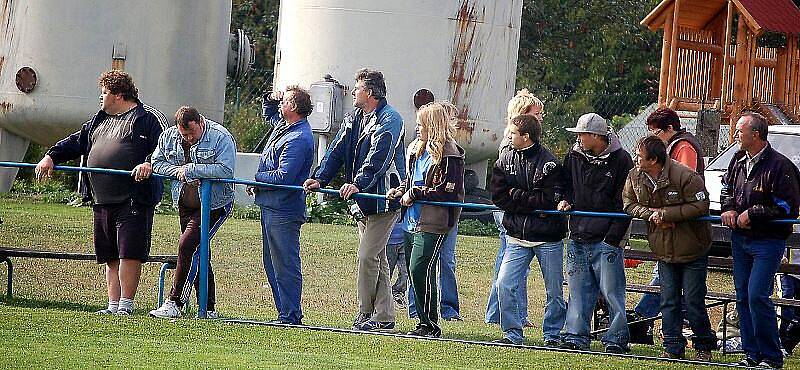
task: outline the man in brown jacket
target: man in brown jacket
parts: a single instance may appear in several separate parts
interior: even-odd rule
[[[661,311],[663,316],[664,356],[670,358],[683,358],[687,341],[682,335],[683,314],[680,303],[682,294],[686,303],[686,315],[693,333],[692,341],[697,352],[696,360],[711,361],[711,350],[715,348],[715,339],[705,307],[704,300],[707,290],[706,285],[708,254],[711,244],[711,231],[709,222],[693,220],[708,214],[709,206],[708,193],[700,176],[689,168],[667,157],[665,144],[657,136],[649,136],[639,141],[637,148],[637,165],[629,173],[623,193],[624,209],[628,214],[648,221],[648,239],[650,247],[659,259],[658,268],[661,285]]]

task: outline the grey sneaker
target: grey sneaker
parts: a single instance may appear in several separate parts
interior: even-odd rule
[[[776,363],[769,361],[765,360],[758,364],[759,368],[760,367],[775,369],[782,369],[784,364],[780,363]]]
[[[179,318],[183,315],[175,302],[171,300],[167,300],[162,306],[157,309],[150,311],[149,314],[151,317],[164,318]]]
[[[95,312],[95,314],[102,315],[111,315],[116,314],[117,311],[113,311],[107,308],[103,309],[102,309]]]
[[[219,316],[217,311],[213,310],[214,311],[206,311],[206,319],[219,319]]]
[[[131,309],[120,307],[114,314],[117,316],[129,316],[133,314],[133,310],[131,307]]]

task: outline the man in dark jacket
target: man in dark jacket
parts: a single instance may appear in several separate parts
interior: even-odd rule
[[[101,110],[78,131],[56,143],[36,166],[36,179],[43,180],[49,178],[55,164],[85,156],[89,167],[106,168],[132,171],[130,177],[89,173],[89,186],[81,189],[84,200],[94,200],[94,244],[97,262],[105,265],[109,304],[107,309],[97,311],[101,314],[130,315],[133,310],[133,301],[139,282],[142,262],[147,261],[149,255],[154,207],[161,198],[163,187],[161,179],[149,177],[152,171],[150,160],[160,135],[167,124],[165,116],[153,108],[142,104],[138,99],[138,92],[129,74],[113,69],[101,75],[99,81],[101,92]]]
[[[748,366],[758,365],[779,368],[783,366],[783,357],[780,348],[776,314],[770,298],[773,292],[773,281],[785,250],[786,240],[792,232],[792,224],[772,224],[772,220],[797,218],[800,205],[800,175],[796,166],[787,158],[772,148],[767,140],[768,124],[764,117],[756,113],[744,113],[737,123],[736,134],[741,150],[734,155],[723,179],[722,200],[722,223],[732,229],[731,238],[732,252],[734,264],[733,269],[743,349],[747,357],[739,363]]]
[[[562,168],[555,156],[540,144],[541,124],[536,116],[526,114],[512,118],[509,127],[509,139],[512,149],[502,152],[493,169],[492,176],[492,201],[504,211],[503,224],[506,230],[506,248],[495,285],[499,296],[500,324],[505,336],[497,342],[522,345],[524,324],[521,299],[522,279],[526,274],[532,260],[537,257],[546,289],[545,310],[542,327],[545,345],[555,347],[561,345],[560,334],[566,315],[566,307],[563,297],[563,240],[567,231],[566,217],[558,215],[534,214],[532,210],[553,210],[562,198],[564,183]]]
[[[385,82],[381,72],[362,68],[355,76],[356,83],[352,93],[355,110],[347,116],[312,177],[306,180],[302,186],[307,190],[316,189],[331,182],[340,168],[344,167],[345,184],[338,190],[342,198],[348,199],[355,193],[385,194],[405,179],[405,172],[403,136],[403,120],[399,113],[387,103]],[[359,305],[359,311],[352,326],[359,330],[389,330],[394,328],[396,315],[394,302],[392,298],[385,247],[393,227],[398,218],[400,203],[396,200],[376,199],[359,197],[354,200],[364,219],[358,221],[360,239],[358,251],[358,274],[357,281]]]
[[[708,193],[701,177],[691,169],[668,157],[666,145],[658,136],[649,136],[642,139],[637,146],[638,166],[630,171],[623,194],[624,209],[630,215],[648,221],[648,237],[650,248],[658,257],[658,271],[661,289],[660,306],[663,315],[664,357],[673,358],[684,358],[686,340],[682,333],[683,315],[681,297],[686,301],[686,316],[693,331],[692,342],[696,351],[696,361],[711,361],[711,350],[716,349],[716,338],[711,326],[705,304],[708,252],[711,246],[711,231],[709,222],[693,220],[708,214],[709,204]]]
[[[573,216],[569,220],[570,239],[567,255],[569,301],[563,347],[570,349],[588,349],[590,341],[590,321],[597,299],[598,291],[602,294],[610,310],[610,326],[601,339],[608,353],[623,353],[628,351],[629,334],[627,324],[625,306],[625,280],[622,249],[630,222],[627,218],[613,218]],[[609,131],[606,120],[596,113],[587,113],[579,118],[576,127],[566,129],[577,134],[579,140],[563,161],[566,178],[566,199],[559,203],[558,210],[565,211],[623,212],[622,192],[627,174],[633,166],[631,157],[622,147],[617,136]]]

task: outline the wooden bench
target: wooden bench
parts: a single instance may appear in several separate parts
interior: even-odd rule
[[[7,266],[7,297],[11,300],[13,293],[13,265],[10,257],[26,258],[66,260],[96,261],[96,255],[92,253],[82,253],[68,252],[48,251],[27,249],[3,247],[0,247],[0,263],[5,262]],[[151,255],[148,259],[147,263],[161,263],[159,280],[158,301],[158,307],[163,303],[164,285],[167,270],[175,268],[177,261],[177,256],[171,255]]]
[[[706,303],[706,309],[719,306],[723,306],[723,318],[727,317],[728,311],[728,305],[736,301],[736,295],[732,293],[713,292],[709,291],[704,299],[714,301],[711,303]],[[625,258],[649,261],[656,261],[658,260],[653,252],[627,249],[624,252]],[[655,286],[636,284],[628,284],[625,291],[647,294],[660,294],[660,286]],[[732,269],[733,265],[733,260],[729,257],[721,257],[709,256],[708,266],[714,268],[719,268]],[[771,298],[772,302],[777,306],[786,307],[800,308],[800,300],[777,298]],[[778,272],[781,273],[800,274],[800,265],[790,264],[786,263],[780,265]],[[661,315],[650,318],[644,318],[627,323],[634,324],[642,322],[654,321],[660,319]],[[727,339],[727,322],[723,319],[722,325],[723,335],[722,339],[724,343]],[[595,330],[592,334],[603,332],[604,330]],[[722,351],[725,355],[725,349],[723,345]]]

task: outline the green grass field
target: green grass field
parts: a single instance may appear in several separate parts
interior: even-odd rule
[[[234,324],[186,318],[173,321],[151,319],[145,314],[156,305],[158,264],[145,264],[134,317],[125,318],[96,316],[92,312],[106,305],[103,267],[92,262],[15,259],[15,299],[0,301],[0,368],[158,367],[383,368],[546,368],[550,369],[617,368],[693,368],[697,366],[662,362],[477,345]],[[357,234],[353,227],[306,224],[301,237],[304,278],[303,306],[306,324],[348,329],[357,306],[355,288]],[[223,317],[268,320],[277,317],[261,263],[261,238],[258,220],[230,219],[212,242],[213,262],[217,279],[217,309]],[[91,252],[91,210],[0,197],[0,213],[6,223],[0,227],[0,246],[62,251]],[[482,323],[497,245],[496,238],[459,236],[457,250],[459,287],[463,322],[442,322],[444,337],[488,341],[502,337],[499,327]],[[537,327],[526,330],[527,344],[541,345],[540,319],[543,312],[544,292],[538,268],[534,263],[529,283],[530,315]],[[178,233],[177,216],[156,215],[152,254],[175,254]],[[731,291],[730,276],[720,273],[710,273],[709,289]],[[653,265],[647,264],[628,271],[628,282],[646,283]],[[659,356],[661,347],[633,345],[633,354]],[[412,330],[416,322],[400,315],[397,329],[402,332]],[[720,361],[735,361],[740,357],[715,355]],[[712,310],[712,321],[717,324],[720,310]],[[628,306],[639,297],[630,294]],[[0,279],[5,279],[5,269],[0,269]],[[795,359],[786,365],[800,365]]]

